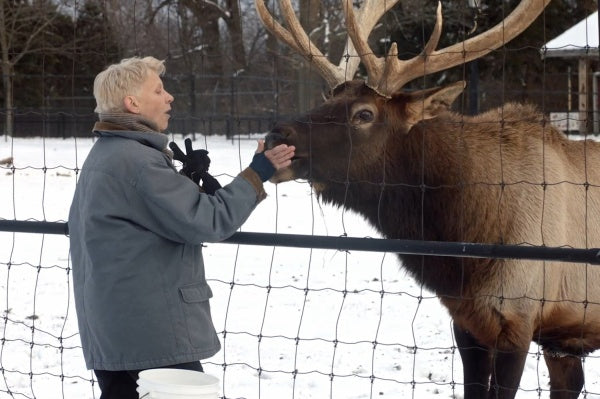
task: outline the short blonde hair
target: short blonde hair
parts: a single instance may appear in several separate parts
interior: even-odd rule
[[[124,111],[123,100],[127,95],[137,95],[142,84],[147,78],[149,71],[153,71],[160,76],[165,72],[164,60],[159,60],[153,57],[149,56],[144,58],[134,57],[124,59],[119,63],[111,65],[97,75],[94,81],[94,86],[93,93],[97,104],[95,112],[99,113],[114,112],[120,112]]]

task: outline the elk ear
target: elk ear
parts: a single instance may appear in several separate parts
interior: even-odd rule
[[[465,81],[461,81],[444,87],[425,90],[412,93],[410,99],[406,104],[407,122],[411,128],[415,124],[423,120],[431,119],[448,110],[456,99],[463,91],[466,85]]]

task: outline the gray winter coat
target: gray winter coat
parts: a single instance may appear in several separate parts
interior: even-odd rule
[[[212,356],[221,348],[211,317],[209,303],[212,292],[206,281],[201,248],[203,242],[218,242],[232,235],[242,224],[265,195],[261,180],[252,169],[247,169],[212,196],[200,192],[198,186],[186,177],[177,173],[167,155],[161,151],[166,147],[168,136],[158,133],[115,131],[118,126],[99,122],[94,129],[100,137],[93,146],[82,168],[69,214],[69,226],[74,294],[82,346],[87,368],[101,370],[129,370],[150,368],[194,361]]]

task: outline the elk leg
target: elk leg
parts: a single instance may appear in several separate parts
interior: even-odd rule
[[[493,367],[489,395],[489,399],[513,399],[516,394],[521,378],[523,372],[527,354],[527,349],[516,349],[512,351],[504,351],[498,350],[494,352]]]
[[[453,323],[454,334],[462,361],[464,378],[464,399],[484,398],[487,395],[489,380],[491,372],[491,355],[488,349],[477,342],[475,338],[467,331],[462,329]]]
[[[577,399],[584,384],[584,375],[580,356],[560,354],[544,349],[544,357],[549,371],[550,381],[550,399]]]

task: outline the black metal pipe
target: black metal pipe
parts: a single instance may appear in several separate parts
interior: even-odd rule
[[[9,220],[0,220],[0,231],[23,233],[32,233],[53,234],[68,235],[68,227],[67,223],[61,222],[31,221]]]
[[[341,237],[247,232],[238,232],[222,242],[232,244],[325,249],[352,251],[385,252],[412,255],[465,257],[474,258],[517,259],[548,261],[558,261],[579,263],[600,264],[600,248],[589,249],[519,245],[507,245],[451,242],[387,239],[351,237]],[[23,233],[68,234],[68,223],[31,221],[0,220],[0,231],[5,231]]]
[[[600,264],[600,249],[587,249],[514,245],[505,245],[470,243],[430,241],[349,237],[315,236],[303,235],[239,232],[223,242],[238,244],[272,246],[364,251],[399,253],[410,255],[444,256],[505,259],[522,259],[548,261],[560,261],[581,263]]]

